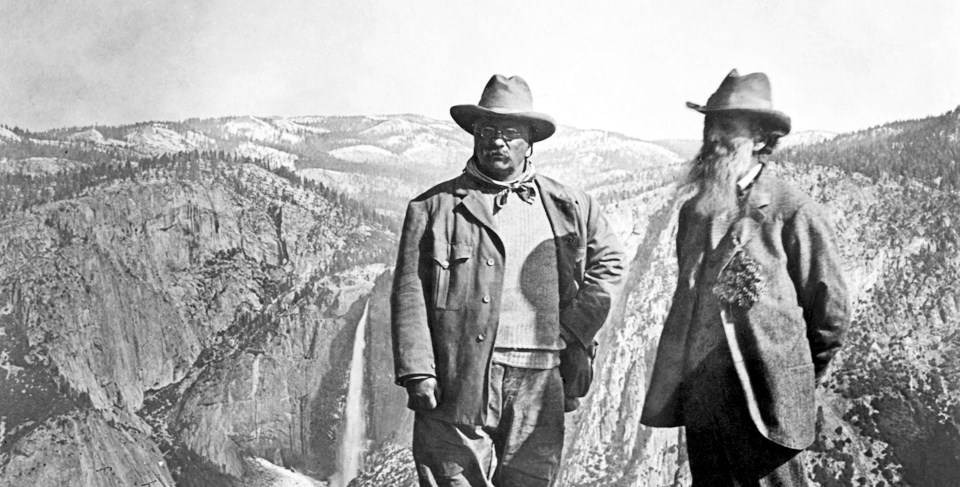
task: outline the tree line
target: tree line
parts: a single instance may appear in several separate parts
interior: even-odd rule
[[[843,136],[834,140],[811,145],[787,148],[777,157],[804,166],[820,165],[838,167],[848,172],[859,172],[875,180],[885,177],[899,178],[906,177],[913,178],[931,186],[950,191],[960,191],[960,107],[943,115],[922,120],[897,122]]]
[[[225,169],[250,164],[263,168],[287,180],[294,186],[315,193],[363,221],[397,231],[400,223],[394,218],[378,213],[367,205],[319,182],[304,178],[286,167],[273,167],[265,160],[237,155],[227,151],[192,151],[146,157],[130,160],[119,150],[106,151],[89,147],[81,143],[44,144],[28,140],[0,145],[0,157],[17,160],[33,157],[66,158],[78,164],[80,168],[47,173],[28,173],[16,170],[0,173],[0,217],[48,203],[77,197],[89,188],[120,180],[136,180],[155,177],[171,177],[179,180],[198,181],[204,178],[223,179],[228,186],[242,194],[246,191],[245,183],[237,172]]]

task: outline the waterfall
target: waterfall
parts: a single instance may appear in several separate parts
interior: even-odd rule
[[[340,466],[339,471],[331,483],[331,487],[344,487],[355,477],[362,466],[364,452],[365,434],[365,407],[363,393],[365,362],[364,364],[365,332],[368,316],[369,300],[358,323],[350,366],[349,379],[344,415],[344,432],[341,439],[340,458]]]

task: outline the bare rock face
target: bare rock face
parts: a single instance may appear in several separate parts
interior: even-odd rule
[[[381,449],[368,456],[368,468],[349,483],[348,487],[376,487],[383,486],[406,487],[414,487],[418,485],[417,473],[414,467],[412,454],[409,448],[402,447],[394,443],[388,443]]]
[[[777,165],[777,172],[831,209],[856,307],[845,345],[818,392],[818,435],[806,458],[809,475],[816,485],[836,487],[854,485],[950,485],[960,478],[960,388],[957,380],[958,350],[956,318],[951,314],[960,276],[960,237],[941,215],[960,211],[958,195],[918,185],[881,184],[822,168],[800,171],[791,165]],[[688,485],[690,473],[681,429],[655,429],[639,426],[639,416],[657,343],[676,280],[676,262],[672,245],[676,232],[676,216],[681,198],[670,188],[657,198],[652,194],[616,204],[620,212],[632,207],[636,216],[633,233],[625,238],[635,248],[625,295],[618,310],[601,333],[596,379],[589,397],[569,421],[561,485]]]
[[[772,170],[826,206],[832,216],[856,310],[843,347],[817,393],[818,436],[804,458],[811,481],[819,486],[881,485],[952,486],[960,477],[960,381],[960,336],[955,305],[960,299],[960,235],[947,216],[960,211],[960,195],[909,182],[875,181],[822,167],[800,169],[785,162]],[[626,291],[599,336],[600,346],[593,389],[576,412],[568,415],[564,460],[559,485],[624,486],[688,486],[690,476],[682,429],[647,428],[638,423],[659,337],[676,283],[677,266],[674,247],[678,209],[684,198],[666,176],[660,185],[630,194],[609,181],[594,189],[602,194],[628,196],[608,203],[605,212],[628,246],[631,263]],[[372,485],[390,469],[382,458],[400,459],[410,440],[398,433],[393,440],[374,444],[361,485]],[[389,413],[386,396],[372,398],[374,410]],[[391,475],[401,478],[413,467],[399,462]],[[403,411],[401,396],[392,407],[395,415]],[[410,430],[405,421],[400,432]],[[384,373],[381,382],[393,379]]]
[[[31,176],[0,198],[0,485],[114,485],[267,486],[289,481],[311,486],[339,473],[345,417],[358,415],[366,421],[363,468],[350,485],[416,485],[410,449],[413,413],[405,408],[406,393],[394,383],[389,317],[390,271],[397,243],[383,216],[400,214],[408,194],[459,172],[470,141],[454,124],[406,115],[393,117],[325,117],[282,120],[225,119],[103,129],[103,139],[86,137],[86,158],[65,161],[55,146],[7,137],[0,149],[23,158],[4,160],[0,184],[15,174]],[[955,224],[960,195],[909,178],[867,177],[817,165],[797,167],[787,159],[775,171],[830,209],[857,310],[844,346],[817,394],[819,433],[806,458],[810,479],[819,486],[884,485],[938,486],[957,484],[960,474],[960,233]],[[648,378],[676,281],[676,215],[685,195],[678,191],[679,157],[659,147],[612,133],[563,128],[535,155],[538,171],[589,190],[605,207],[605,214],[626,244],[630,260],[627,287],[601,333],[594,385],[578,411],[568,415],[560,486],[681,486],[691,482],[682,429],[651,429],[638,424]],[[111,173],[98,150],[116,150],[119,158],[162,153],[170,147],[231,149],[257,139],[297,158],[298,171],[314,171],[341,194],[297,181],[297,176],[232,156],[194,152],[118,163]],[[367,306],[363,411],[346,411],[345,399],[357,325]],[[336,158],[371,148],[392,154],[387,161]],[[378,210],[376,214],[343,194],[355,195]],[[30,178],[47,178],[56,185],[44,189]]]
[[[569,416],[563,468],[560,479],[562,485],[685,485],[689,480],[687,462],[679,430],[651,429],[641,426],[639,421],[646,389],[646,380],[652,369],[659,333],[669,308],[676,279],[676,263],[673,255],[677,212],[681,203],[672,184],[632,201],[619,203],[618,208],[632,216],[630,226],[621,230],[631,261],[624,295],[598,338],[600,346],[595,367],[595,379],[590,393],[575,413]]]
[[[165,459],[160,451],[147,435],[132,429],[119,429],[110,424],[95,412],[75,412],[49,418],[18,441],[4,470],[4,475],[0,485],[82,485],[101,486],[124,485],[142,485],[157,481],[157,485],[173,485],[173,481],[167,468]]]
[[[390,296],[393,277],[392,272],[386,272],[378,278],[369,298],[370,305],[367,340],[366,363],[368,414],[367,432],[370,443],[369,448],[372,452],[384,445],[411,445],[412,439],[413,411],[406,408],[407,395],[404,389],[395,384],[394,364],[390,323]]]
[[[17,485],[132,485],[133,480],[158,478],[168,485],[234,485],[249,469],[248,456],[255,455],[323,477],[334,469],[345,369],[350,360],[349,348],[364,300],[384,264],[348,265],[357,248],[376,248],[378,239],[392,242],[394,238],[314,193],[300,188],[256,166],[240,164],[217,172],[204,165],[205,184],[159,172],[135,184],[121,181],[74,199],[42,205],[2,221],[0,266],[0,352],[3,417],[0,423],[2,479]]]

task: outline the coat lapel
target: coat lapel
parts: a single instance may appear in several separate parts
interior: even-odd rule
[[[732,225],[719,244],[717,251],[722,263],[721,270],[727,266],[737,251],[742,248],[758,234],[766,217],[765,211],[771,200],[771,195],[768,189],[763,173],[761,173],[748,194],[742,215]]]
[[[492,206],[487,198],[485,198],[474,180],[468,175],[464,174],[460,179],[460,181],[455,191],[455,195],[461,199],[457,206],[461,207],[499,238],[499,233],[493,217]]]
[[[728,234],[726,251],[723,257],[723,264],[720,269],[720,273],[729,265],[737,251],[745,247],[748,242],[761,232],[763,223],[766,218],[765,212],[771,201],[771,195],[761,173],[748,194],[743,216],[736,221]],[[730,306],[720,306],[720,317],[723,327],[727,345],[730,351],[734,367],[741,384],[741,389],[746,397],[747,407],[749,413],[757,427],[764,436],[769,436],[765,423],[760,419],[759,403],[754,394],[754,388],[745,364],[746,358],[737,335],[735,320],[730,314]]]
[[[556,238],[574,237],[578,234],[576,224],[577,202],[563,191],[559,191],[555,184],[549,179],[542,177],[537,177],[536,184],[546,213]],[[580,242],[575,242],[578,247]]]
[[[541,176],[537,176],[536,183],[540,198],[554,234],[554,241],[556,246],[559,293],[561,310],[570,304],[577,294],[578,289],[577,284],[582,278],[584,272],[586,252],[580,247],[587,242],[581,242],[579,227],[579,202],[560,186],[548,178]]]

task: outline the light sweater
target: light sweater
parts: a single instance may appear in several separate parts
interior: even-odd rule
[[[494,362],[516,367],[543,369],[552,368],[559,364],[559,350],[564,347],[560,337],[559,314],[559,283],[556,247],[553,231],[539,195],[535,196],[532,204],[523,201],[515,195],[510,195],[506,204],[494,212],[494,220],[504,245],[505,254],[504,283],[500,313],[500,321],[493,358]]]

